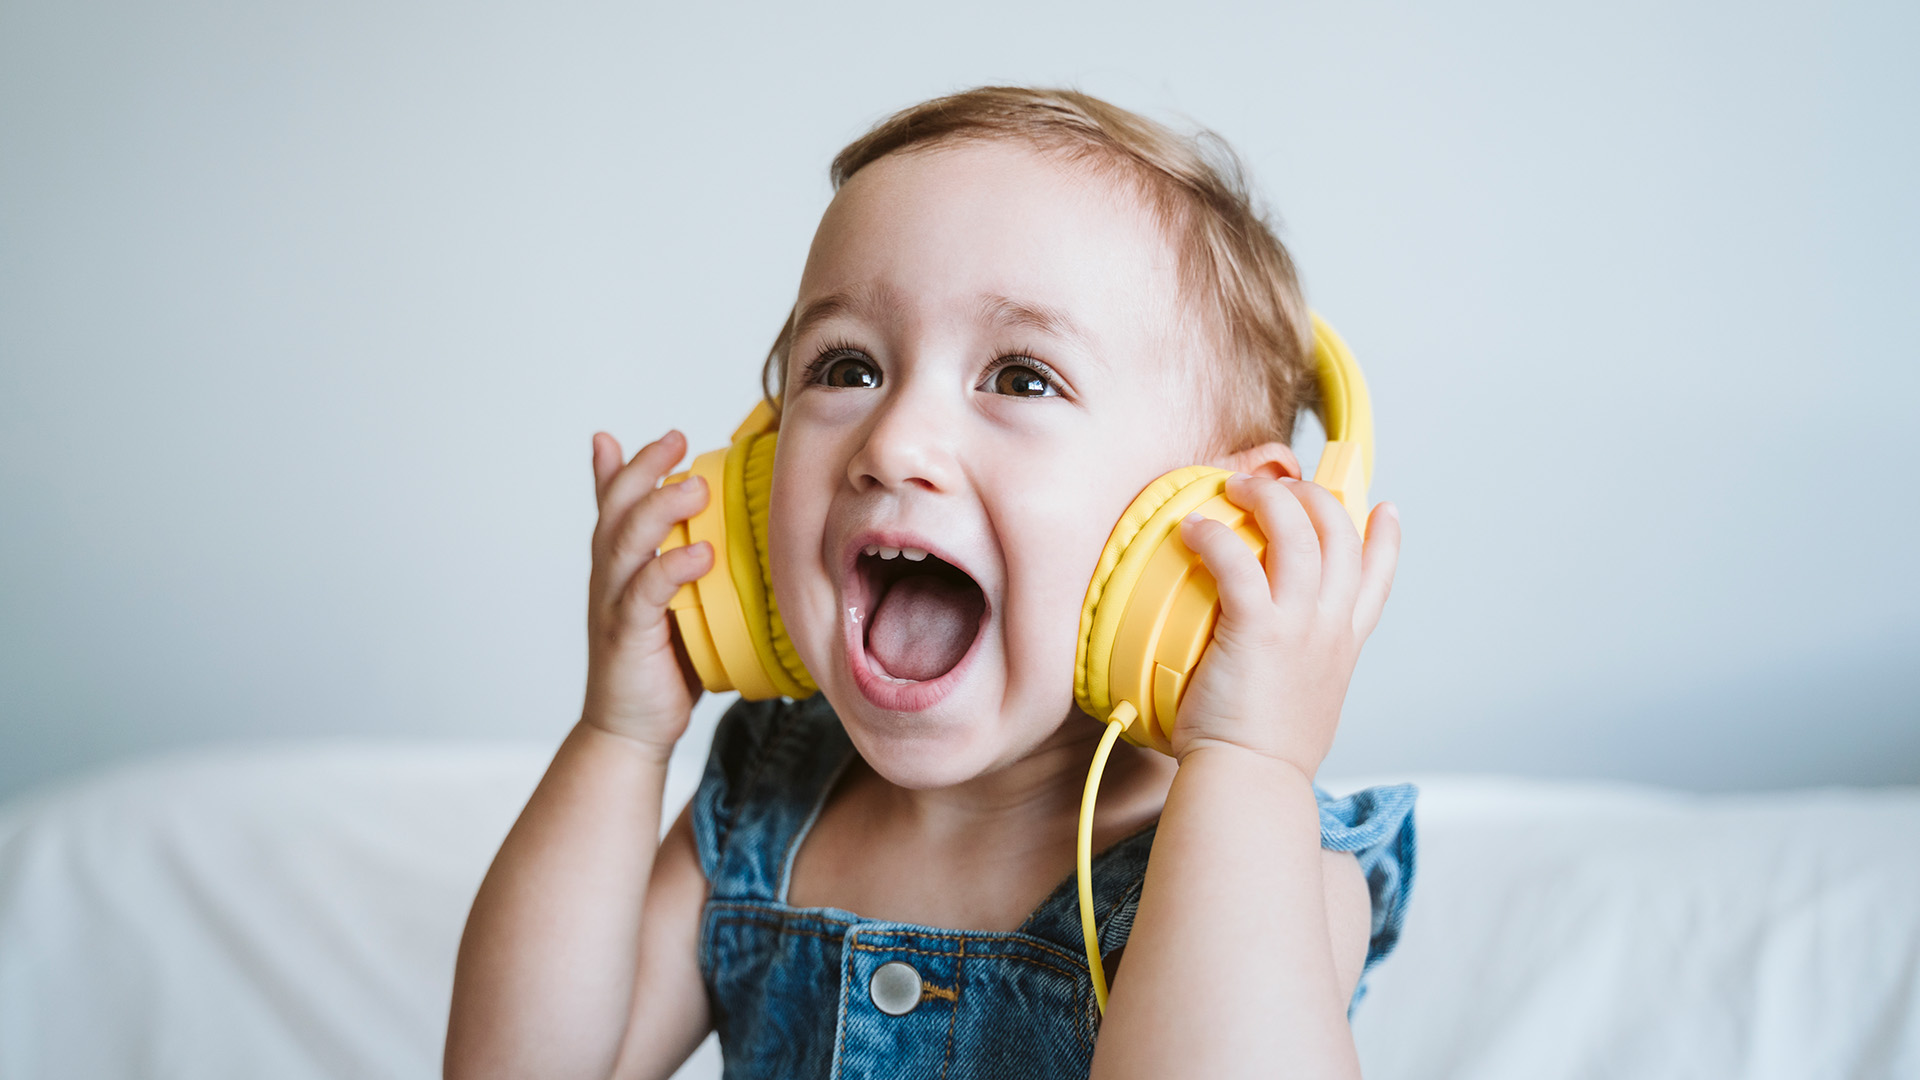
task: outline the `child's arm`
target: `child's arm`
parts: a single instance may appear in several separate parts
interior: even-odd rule
[[[445,1060],[448,1078],[527,1076],[554,1077],[668,1076],[711,1026],[697,964],[697,918],[707,890],[686,816],[658,843],[667,758],[688,720],[697,685],[676,655],[665,607],[678,586],[709,569],[713,553],[705,543],[655,555],[670,526],[704,507],[707,494],[698,479],[660,489],[658,482],[686,451],[683,437],[671,432],[622,466],[619,444],[596,435],[593,462],[600,510],[589,590],[589,674],[584,712],[507,837],[476,897],[459,951]]]
[[[1331,742],[1354,663],[1386,600],[1399,547],[1398,517],[1388,505],[1372,513],[1365,546],[1337,499],[1310,483],[1246,478],[1229,482],[1232,501],[1253,511],[1268,540],[1265,568],[1224,525],[1190,518],[1181,535],[1219,581],[1223,612],[1212,643],[1182,703],[1173,742],[1180,765],[1161,818],[1143,892],[1097,1045],[1094,1077],[1207,1076],[1359,1077],[1359,1068],[1345,1012],[1361,957],[1346,936],[1359,931],[1352,908],[1357,866],[1323,855],[1312,779]]]

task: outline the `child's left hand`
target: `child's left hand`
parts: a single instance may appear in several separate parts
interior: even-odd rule
[[[1329,491],[1311,482],[1238,475],[1227,483],[1230,501],[1252,512],[1267,541],[1265,566],[1230,528],[1210,519],[1191,517],[1180,525],[1181,540],[1200,557],[1218,582],[1221,612],[1213,637],[1183,697],[1171,741],[1177,759],[1206,745],[1233,745],[1291,764],[1311,780],[1330,747],[1361,646],[1377,624],[1392,585],[1401,537],[1397,511],[1389,502],[1377,505],[1370,516],[1364,546],[1347,511]]]

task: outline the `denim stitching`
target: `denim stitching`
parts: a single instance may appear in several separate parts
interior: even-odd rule
[[[1076,962],[1081,972],[1086,969],[1084,957],[1075,957],[1068,953],[1050,946],[1043,941],[1022,933],[998,934],[987,932],[980,934],[953,934],[931,933],[915,930],[890,930],[880,927],[865,928],[869,934],[895,934],[917,938],[931,938],[937,940],[949,940],[963,943],[984,936],[1032,948],[1070,962]],[[929,955],[956,955],[950,953]]]
[[[805,934],[833,942],[840,939],[819,930],[805,930],[788,925],[799,920],[812,920],[835,926],[852,926],[852,922],[819,915],[804,915],[782,911],[768,911],[756,903],[710,899],[708,907],[723,907],[736,914],[713,918],[718,922],[755,922],[787,934]],[[908,953],[922,957],[958,957],[974,934],[927,934],[867,926],[853,932],[884,936],[898,934],[912,938],[932,938],[938,942],[958,942],[961,951],[945,951],[864,944],[846,936],[847,946],[871,953]],[[1065,970],[1040,959],[1014,953],[971,953],[975,959],[1002,959],[1021,961],[1077,979],[1087,973],[1087,961],[1079,961],[1073,970]],[[1072,961],[1067,953],[1021,934],[1020,938],[999,940]]]
[[[707,907],[715,909],[724,909],[769,920],[788,921],[809,921],[844,927],[854,926],[857,920],[836,918],[830,915],[808,911],[785,911],[769,910],[767,901],[708,900]]]
[[[839,998],[839,1005],[829,1080],[838,1080],[844,1056],[847,1014],[848,989],[851,982],[851,952],[843,950],[842,966],[843,970]],[[857,930],[848,935],[849,942]]]
[[[957,1022],[958,1006],[958,992],[961,984],[965,953],[965,943],[963,939],[960,949],[960,956],[955,965],[955,984],[950,1012],[949,1031],[941,1074],[941,1080],[946,1080],[951,1067],[954,1043],[955,1026]]]
[[[719,901],[710,901],[708,907],[729,909],[733,914],[712,916],[716,924],[743,923],[761,925],[781,933],[801,934],[831,941],[841,941],[842,937],[824,931],[795,927],[790,924],[804,920],[816,921],[844,928],[853,927],[853,923],[822,916],[768,911],[756,904]],[[963,955],[966,943],[973,935],[918,933],[871,928],[862,928],[853,932],[874,935],[901,935],[959,942],[960,951],[949,951],[864,944],[846,936],[845,942],[851,949],[875,952],[899,952],[930,957],[951,958]],[[1079,961],[1071,971],[1037,958],[1014,953],[977,953],[966,954],[978,959],[1009,959],[1023,961],[1055,972],[1071,979],[1080,980],[1086,973],[1084,960]],[[1055,957],[1071,960],[1065,953],[1023,936],[1010,943],[1028,947]]]
[[[878,946],[849,941],[849,947],[856,950],[883,953],[898,953],[947,959],[956,959],[966,955],[976,959],[1000,959],[1017,961],[1044,968],[1076,982],[1083,978],[1084,972],[1070,971],[1038,958],[1012,953],[986,953],[942,952],[912,948]]]
[[[822,931],[759,921],[750,919],[732,918],[723,921],[727,925],[751,925],[770,929],[781,935],[811,936],[827,942],[838,942],[843,940],[843,935],[832,934]]]

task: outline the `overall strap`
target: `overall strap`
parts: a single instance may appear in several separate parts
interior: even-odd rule
[[[801,700],[739,701],[727,711],[717,726],[705,773],[693,798],[693,827],[699,856],[714,899],[784,902],[793,857],[839,775],[854,755],[851,743],[822,695]]]
[[[1138,902],[1158,822],[1154,822],[1096,854],[1092,860],[1094,909],[1102,954],[1110,953],[1126,943]],[[1019,929],[1023,933],[1036,936],[1081,954],[1084,948],[1078,905],[1077,879],[1071,875],[1048,896]]]

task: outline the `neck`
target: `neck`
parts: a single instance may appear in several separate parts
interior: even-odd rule
[[[1075,708],[1040,745],[1008,764],[949,787],[918,790],[896,786],[879,778],[888,810],[931,835],[989,834],[1002,829],[1030,830],[1036,822],[1070,822],[1076,817],[1088,768],[1104,729]],[[1176,764],[1169,757],[1122,742],[1116,745],[1103,779],[1097,819],[1132,832],[1157,813],[1170,784]]]
[[[1009,930],[1019,926],[1073,868],[1073,836],[1085,776],[1102,729],[1076,710],[1035,748],[1002,766],[955,785],[921,791],[894,785],[857,758],[797,855],[789,900],[799,907],[837,907],[875,918],[966,929]],[[1176,766],[1171,758],[1123,744],[1109,760],[1093,829],[1098,851],[1145,826],[1159,813]]]

